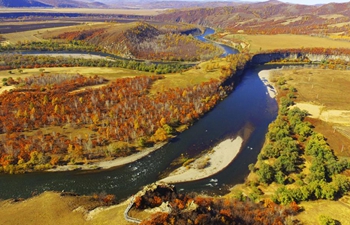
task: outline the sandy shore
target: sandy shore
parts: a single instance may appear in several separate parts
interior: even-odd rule
[[[167,177],[161,180],[161,182],[172,183],[177,183],[198,180],[211,176],[219,172],[228,166],[235,158],[239,152],[241,148],[244,139],[239,136],[235,139],[228,139],[220,143],[214,147],[212,151],[196,160],[191,164],[190,163],[190,168],[181,167],[174,171]],[[207,163],[206,167],[202,169],[198,168],[202,164],[206,162]]]
[[[272,98],[275,98],[277,93],[276,89],[272,86],[272,83],[270,79],[270,71],[268,70],[263,70],[261,71],[260,71],[258,75],[259,77],[262,81],[267,87],[267,93],[265,94],[270,94],[268,95]]]
[[[75,53],[41,53],[37,54],[25,54],[28,55],[42,56],[59,57],[63,57],[70,58],[68,57],[74,58],[91,59],[103,59],[109,61],[114,61],[113,59],[107,58],[108,57],[93,54]]]
[[[59,166],[55,168],[47,170],[47,171],[52,172],[67,171],[78,170],[87,170],[104,169],[108,169],[119,166],[125,165],[136,161],[148,155],[154,151],[162,147],[167,143],[165,142],[161,142],[163,143],[158,143],[153,146],[154,147],[148,148],[147,148],[139,152],[129,156],[125,157],[118,158],[114,160],[97,162],[89,164],[79,165],[69,165]]]
[[[319,105],[309,102],[299,102],[292,106],[293,107],[297,107],[301,109],[301,110],[305,110],[309,112],[309,117],[319,119],[323,121],[348,126],[350,126],[350,111],[346,110],[339,110],[325,109],[325,107],[321,105]]]

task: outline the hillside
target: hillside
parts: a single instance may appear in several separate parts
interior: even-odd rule
[[[240,4],[233,7],[228,7],[206,8],[170,11],[166,13],[156,16],[155,19],[160,21],[189,23],[207,26],[224,28],[234,33],[255,34],[300,34],[325,35],[332,33],[340,33],[344,35],[348,35],[350,19],[349,17],[350,3],[332,3],[324,5],[312,6],[284,3],[277,1],[270,1],[261,3],[247,4]]]
[[[198,41],[191,36],[181,34],[181,30],[177,30],[177,26],[172,27],[166,26],[159,26],[159,28],[143,22],[137,22],[139,23],[121,24],[108,23],[101,27],[67,32],[63,32],[55,37],[57,39],[64,39],[70,41],[83,41],[93,45],[97,45],[107,52],[119,55],[123,57],[153,60],[176,60],[180,61],[184,60],[191,61],[197,61],[206,58],[210,58],[221,54],[221,50],[210,44],[203,43]],[[190,30],[196,31],[196,29],[191,28]]]

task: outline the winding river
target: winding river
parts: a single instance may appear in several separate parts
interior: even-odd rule
[[[214,193],[222,193],[229,187],[235,184],[243,182],[248,173],[248,165],[256,161],[259,150],[262,146],[268,125],[274,120],[277,114],[277,105],[275,100],[269,97],[266,87],[256,74],[261,70],[268,69],[267,65],[262,67],[253,67],[246,70],[242,76],[237,78],[236,89],[224,100],[191,127],[179,135],[163,147],[144,158],[136,162],[110,170],[59,172],[54,173],[46,172],[12,175],[0,174],[0,199],[10,198],[25,197],[48,190],[63,191],[71,191],[80,194],[88,194],[105,192],[115,194],[118,200],[124,199],[140,190],[143,186],[159,180],[160,171],[165,171],[173,160],[177,158],[182,154],[187,154],[191,157],[197,155],[226,138],[234,136],[243,128],[248,126],[253,131],[236,158],[226,169],[215,175],[206,179],[176,185],[178,190]],[[234,49],[224,46],[231,51],[226,53],[230,54],[235,53]]]

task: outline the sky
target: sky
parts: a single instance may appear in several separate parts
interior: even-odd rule
[[[326,4],[331,2],[335,2],[340,3],[349,2],[350,0],[280,0],[281,2],[285,2],[299,4],[309,5],[322,4]],[[266,1],[268,0],[247,0],[245,1],[259,2]]]

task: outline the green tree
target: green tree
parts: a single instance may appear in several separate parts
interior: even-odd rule
[[[269,184],[274,180],[274,172],[273,168],[269,165],[261,161],[260,166],[260,167],[256,172],[259,178],[259,181],[264,183]]]

